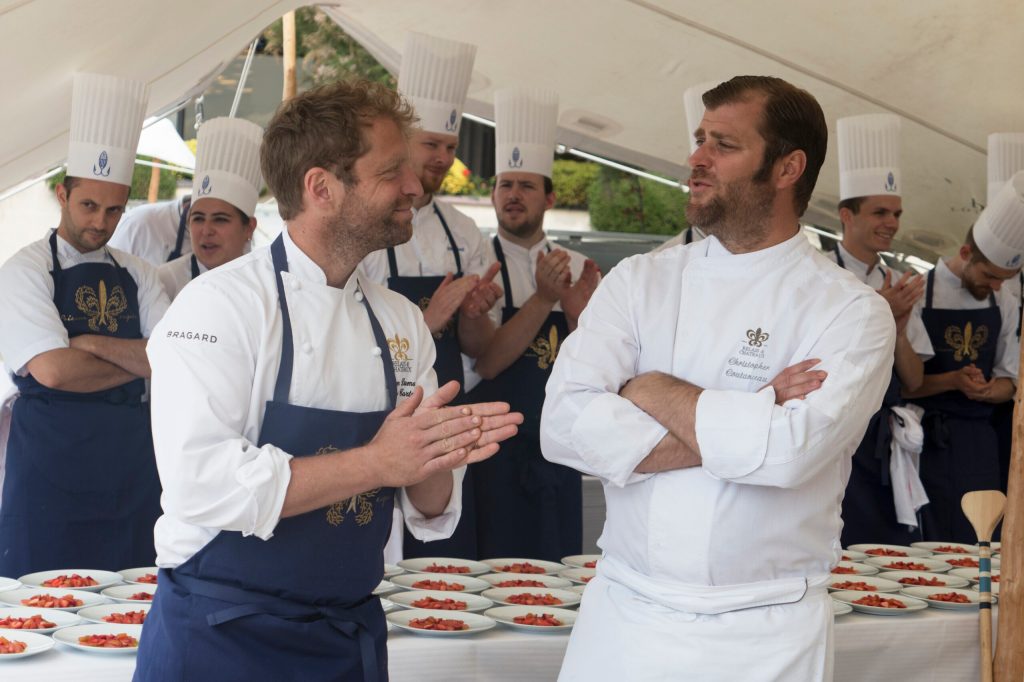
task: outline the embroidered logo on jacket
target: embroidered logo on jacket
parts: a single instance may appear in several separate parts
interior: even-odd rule
[[[389,348],[396,373],[412,373],[411,357],[409,356],[410,342],[408,338],[403,338],[396,332],[393,338],[387,338]]]
[[[537,363],[539,369],[546,370],[553,365],[557,357],[559,345],[558,331],[557,326],[552,325],[549,330],[548,337],[539,336],[530,344],[527,355],[538,358]]]
[[[98,285],[98,294],[93,288],[86,285],[81,286],[76,290],[75,301],[77,308],[88,316],[88,326],[92,331],[99,332],[103,326],[111,333],[116,333],[118,329],[118,316],[122,315],[128,308],[128,303],[123,288],[117,284],[108,295],[105,283],[101,278]]]
[[[984,346],[988,338],[988,328],[984,325],[980,326],[977,330],[973,330],[971,322],[967,322],[963,329],[953,325],[948,326],[945,331],[944,338],[947,344],[954,352],[954,360],[960,362],[967,358],[973,361],[977,361],[979,349]]]
[[[746,334],[748,346],[761,348],[767,341],[771,337],[768,333],[763,331],[760,327],[755,329],[747,330]]]

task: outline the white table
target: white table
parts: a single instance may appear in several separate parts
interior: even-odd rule
[[[898,680],[902,682],[972,682],[978,679],[978,612],[926,610],[918,613],[892,617],[867,616],[855,613],[840,617],[836,623],[835,682],[874,682],[878,680]],[[477,636],[442,639],[392,631],[389,641],[390,674],[392,682],[427,682],[435,680],[475,682],[537,680],[556,680],[569,635],[537,635],[499,627]],[[89,654],[58,645],[40,656],[0,663],[0,680],[7,682],[115,682],[131,680],[135,657]]]

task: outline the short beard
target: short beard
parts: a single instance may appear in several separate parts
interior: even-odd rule
[[[355,205],[350,201],[344,204],[337,213],[326,219],[326,231],[330,238],[330,248],[334,256],[346,259],[356,255],[360,261],[370,253],[407,242],[411,237],[411,228],[406,229],[391,218],[382,218],[371,216],[365,205],[360,203]]]
[[[686,216],[689,224],[699,226],[707,235],[713,235],[731,252],[748,251],[762,243],[768,232],[772,206],[776,193],[773,187],[766,182],[761,182],[755,177],[750,182],[749,186],[745,192],[727,190],[725,197],[715,197],[707,206],[696,206],[689,203],[686,209]]]
[[[536,219],[526,219],[517,226],[513,228],[502,222],[500,218],[498,220],[499,227],[506,232],[520,239],[527,239],[536,234],[536,232],[542,228],[543,220],[543,213]]]
[[[428,181],[423,176],[418,177],[425,195],[432,195],[437,193],[444,181],[444,176],[432,184],[428,184]]]

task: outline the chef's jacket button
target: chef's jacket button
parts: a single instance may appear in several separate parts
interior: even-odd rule
[[[380,347],[375,346],[371,350],[371,354],[376,357],[380,357],[382,355],[382,351]]]
[[[311,354],[313,350],[312,344],[308,341],[303,343],[302,348],[303,352],[307,354]]]
[[[354,295],[356,301],[361,302],[362,302],[364,297],[361,291],[356,291]]]
[[[297,280],[293,280],[291,284],[292,289],[297,291],[301,289],[302,287],[301,281]]]

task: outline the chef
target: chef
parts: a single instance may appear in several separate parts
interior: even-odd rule
[[[900,175],[900,118],[891,114],[871,114],[842,118],[837,121],[840,186],[839,216],[843,230],[842,240],[825,255],[876,291],[888,302],[896,324],[897,336],[892,376],[880,410],[873,415],[863,439],[853,455],[851,475],[843,502],[842,545],[872,542],[906,545],[921,539],[919,525],[912,528],[898,522],[890,477],[890,462],[892,437],[891,408],[902,404],[901,387],[912,391],[920,386],[923,375],[923,362],[933,355],[931,344],[920,318],[911,314],[914,304],[923,296],[924,278],[909,272],[902,275],[883,264],[879,253],[890,250],[903,212],[901,199],[903,187]]]
[[[62,214],[57,229],[16,253],[0,269],[0,297],[6,317],[0,329],[0,349],[20,394],[12,411],[0,524],[0,575],[16,576],[35,571],[75,567],[115,570],[152,564],[154,556],[152,529],[159,512],[160,488],[154,458],[145,380],[151,375],[145,351],[147,339],[169,304],[154,269],[140,259],[106,246],[128,199],[134,160],[148,98],[146,84],[105,75],[80,73],[74,76],[66,179],[55,190]]]
[[[830,263],[810,245],[799,226],[826,153],[827,127],[822,110],[811,95],[777,78],[740,75],[703,94],[706,112],[697,133],[699,147],[690,159],[688,220],[709,232],[705,241],[622,261],[602,283],[561,352],[549,384],[541,428],[545,458],[602,478],[608,507],[596,577],[590,582],[563,664],[561,680],[610,679],[663,680],[680,673],[693,680],[831,680],[832,613],[826,589],[830,569],[839,558],[840,502],[850,469],[849,458],[881,400],[889,379],[895,340],[894,320],[883,298]]]
[[[189,238],[187,222],[191,197],[187,195],[175,199],[140,205],[126,212],[121,219],[110,241],[110,246],[135,255],[154,266],[158,266],[192,252],[192,246]]]
[[[237,258],[246,252],[256,226],[255,211],[261,184],[259,157],[262,129],[254,123],[234,118],[216,118],[205,122],[197,134],[197,155],[191,206],[188,218],[191,252],[159,267],[158,273],[169,297],[173,300],[186,284],[199,275]]]
[[[435,340],[436,356],[434,367],[441,385],[453,379],[464,386],[463,353],[475,358],[481,350],[481,343],[492,330],[485,314],[497,299],[494,268],[481,284],[490,263],[483,236],[472,219],[435,197],[455,159],[465,98],[470,83],[477,46],[413,32],[407,36],[397,87],[415,109],[419,119],[410,138],[410,161],[424,191],[413,203],[413,237],[405,243],[369,254],[360,267],[369,279],[405,296],[423,310],[424,318]],[[401,553],[406,557],[445,556],[477,559],[473,489],[470,474],[463,479],[463,514],[452,538],[424,544],[406,532]]]
[[[600,279],[597,264],[574,251],[552,247],[543,230],[544,213],[554,205],[555,197],[551,181],[559,96],[547,90],[499,90],[495,95],[497,177],[492,198],[498,221],[498,234],[491,240],[495,258],[501,265],[503,296],[502,308],[492,310],[492,321],[499,326],[474,368],[485,379],[471,396],[475,399],[507,400],[525,416],[520,433],[503,446],[504,455],[473,467],[478,513],[478,545],[481,556],[538,558],[552,560],[582,551],[582,494],[580,474],[573,469],[544,461],[540,453],[539,426],[544,389],[559,350]]]
[[[448,536],[459,518],[462,465],[491,456],[520,419],[503,404],[445,407],[459,389],[453,381],[435,391],[434,344],[417,306],[355,273],[365,254],[410,239],[413,201],[422,191],[408,161],[406,134],[414,113],[397,94],[383,86],[362,82],[333,84],[305,92],[283,104],[268,125],[261,149],[261,169],[287,227],[273,243],[202,276],[183,289],[155,335],[150,351],[154,369],[154,430],[164,488],[163,514],[155,528],[160,584],[140,645],[136,680],[291,680],[387,680],[386,629],[380,601],[371,594],[383,575],[382,553],[396,503],[404,509],[406,523],[420,539]]]
[[[927,277],[924,299],[914,308],[928,332],[936,355],[926,363],[923,384],[916,392],[905,391],[903,395],[925,410],[923,421],[925,441],[921,457],[921,479],[931,503],[922,510],[922,526],[925,540],[972,542],[977,536],[961,509],[961,495],[972,490],[998,490],[1000,483],[998,440],[991,421],[994,406],[1013,398],[1019,363],[1019,342],[1016,331],[1020,313],[1018,303],[1001,288],[1003,283],[1018,276],[1024,256],[1024,172],[1019,172],[1008,181],[978,218],[956,255],[939,261]]]

